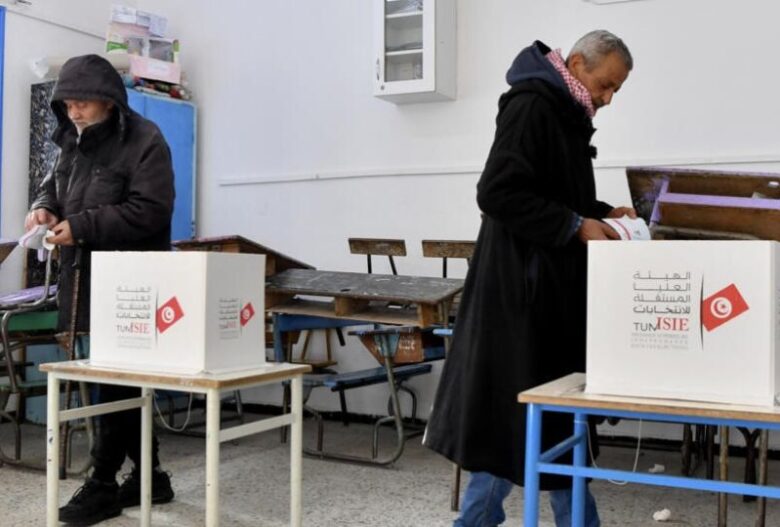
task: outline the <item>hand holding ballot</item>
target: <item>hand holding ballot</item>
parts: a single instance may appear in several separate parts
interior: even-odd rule
[[[611,226],[618,234],[621,240],[640,241],[646,241],[651,239],[651,235],[648,226],[642,218],[633,217],[627,216],[612,218],[607,218],[602,221]]]
[[[583,243],[593,240],[608,240],[612,239],[616,240],[620,239],[620,236],[612,227],[601,221],[590,218],[584,218],[576,234]]]
[[[54,232],[49,230],[46,225],[38,224],[40,225],[35,225],[19,238],[18,242],[20,246],[34,250],[38,250],[42,249],[51,250],[54,248],[54,244],[49,242],[48,237],[54,235]]]
[[[635,209],[628,207],[616,207],[609,212],[604,220],[600,221],[588,218],[584,218],[577,231],[578,238],[585,243],[591,240],[651,240],[649,229],[643,219],[637,217]]]

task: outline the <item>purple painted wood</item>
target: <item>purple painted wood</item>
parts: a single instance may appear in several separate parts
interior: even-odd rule
[[[656,196],[650,220],[650,226],[656,225],[660,222],[661,218],[659,203],[660,201]],[[663,196],[668,192],[669,182],[670,180],[666,179],[661,183],[661,187],[659,191],[658,196]]]
[[[41,298],[44,292],[44,286],[38,286],[36,287],[24,289],[3,295],[0,296],[0,307],[7,307],[23,303],[33,302]],[[52,296],[56,293],[57,288],[56,284],[49,287],[49,295]]]
[[[751,209],[759,209],[780,210],[780,200],[743,197],[704,195],[672,193],[660,194],[657,202],[671,204],[694,205],[720,207],[725,207]]]

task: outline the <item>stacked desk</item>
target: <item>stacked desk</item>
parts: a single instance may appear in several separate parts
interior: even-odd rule
[[[273,315],[275,357],[277,361],[284,361],[285,355],[282,340],[283,333],[289,331],[380,324],[402,325],[406,330],[447,324],[453,299],[463,289],[463,280],[453,279],[291,269],[268,278],[266,285],[267,302],[266,307]],[[388,383],[392,408],[392,419],[395,425],[398,439],[395,451],[389,458],[381,460],[371,458],[365,458],[321,451],[311,452],[320,457],[383,465],[390,464],[400,457],[403,449],[404,426],[399,407],[394,365],[401,335],[392,336],[390,330],[376,335],[376,345],[384,365],[383,373]],[[365,377],[377,375],[376,369],[359,373]],[[404,368],[415,366],[407,359]]]

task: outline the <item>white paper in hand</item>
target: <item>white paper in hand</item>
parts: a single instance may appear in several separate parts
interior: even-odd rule
[[[36,225],[19,238],[18,243],[23,247],[33,250],[37,250],[38,254],[38,260],[42,262],[46,260],[45,251],[51,251],[56,246],[45,239],[54,235],[54,231],[48,230],[45,225]]]
[[[619,235],[621,240],[651,240],[651,235],[648,226],[642,218],[633,219],[626,215],[620,218],[614,218],[604,219],[603,221],[612,227]]]

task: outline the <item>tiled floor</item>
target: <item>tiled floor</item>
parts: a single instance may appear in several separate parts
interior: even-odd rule
[[[450,525],[455,516],[449,509],[449,492],[452,470],[448,462],[421,446],[418,438],[409,441],[403,457],[391,468],[375,468],[304,458],[304,525],[313,527],[370,526],[407,527],[442,527]],[[223,445],[221,452],[221,525],[227,527],[288,526],[289,461],[287,445],[280,444],[278,430]],[[652,519],[653,512],[665,508],[672,510],[672,520],[666,524],[708,527],[716,525],[717,501],[713,494],[634,485],[620,486],[597,481],[593,487],[604,526],[639,527],[660,525]],[[166,434],[161,436],[161,456],[164,468],[172,472],[176,498],[173,502],[153,508],[153,524],[177,527],[204,525],[204,440],[198,438]],[[45,525],[45,474],[2,466],[0,472],[0,525],[14,527]],[[370,427],[328,422],[325,436],[326,446],[368,454],[370,445]],[[731,497],[728,525],[739,527],[752,526],[755,504],[744,504],[739,497]],[[659,462],[675,472],[679,466],[679,455],[667,452],[645,451],[640,457],[638,470],[646,470]],[[628,449],[605,448],[599,462],[602,467],[631,468],[634,452]],[[44,444],[42,427],[25,428],[26,456],[42,455]],[[518,488],[507,500],[507,525],[522,525],[522,493]],[[105,527],[138,526],[138,508],[125,510],[122,516],[104,523]],[[780,526],[780,504],[770,501],[767,526]],[[61,503],[81,484],[75,478],[61,484]],[[770,479],[780,481],[780,462],[771,462]],[[542,506],[542,525],[551,526],[549,506]],[[732,462],[732,473],[736,479],[742,470],[742,459]],[[1,444],[8,445],[6,423],[0,427]],[[306,422],[307,439],[311,440],[314,427]],[[384,439],[391,440],[393,435],[387,429]],[[75,452],[84,456],[84,447]]]

